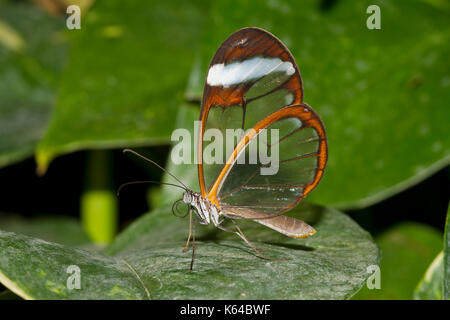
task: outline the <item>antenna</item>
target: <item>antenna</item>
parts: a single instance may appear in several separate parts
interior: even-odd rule
[[[120,196],[120,191],[125,187],[129,185],[138,184],[144,184],[151,183],[164,185],[168,185],[180,188],[186,190],[188,190],[187,189],[181,186],[175,184],[162,182],[156,181],[144,180],[146,181],[136,181],[124,183],[118,188],[117,192],[117,196]]]
[[[140,154],[133,150],[129,149],[124,149],[123,151],[124,153],[129,152],[151,163],[156,166],[160,169],[168,174],[176,180],[183,186],[185,190],[186,190],[190,189],[180,180],[174,175],[154,161]],[[160,183],[163,184],[165,183]]]

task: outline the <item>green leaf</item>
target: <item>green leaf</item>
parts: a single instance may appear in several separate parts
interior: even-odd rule
[[[0,281],[13,292],[25,299],[143,299],[148,297],[145,290],[133,271],[123,259],[118,259],[83,250],[65,246],[26,236],[8,232],[0,231]],[[78,266],[80,273],[80,289],[70,289],[67,285],[69,278],[74,273],[68,272],[70,266]]]
[[[37,238],[70,246],[85,246],[91,243],[78,220],[72,217],[60,216],[45,216],[33,218],[24,218],[19,215],[7,214],[2,213],[0,217],[0,230],[18,233]]]
[[[317,232],[312,238],[301,240],[288,238],[254,223],[242,224],[243,231],[255,245],[271,249],[264,253],[273,258],[286,258],[281,261],[268,261],[255,256],[251,249],[237,237],[212,227],[197,226],[197,241],[194,271],[189,273],[191,252],[182,253],[182,246],[187,234],[187,221],[172,216],[170,208],[160,209],[145,215],[127,228],[106,251],[109,256],[89,252],[6,232],[0,232],[0,281],[20,297],[38,299],[109,299],[114,298],[151,299],[215,299],[219,298],[246,299],[339,299],[348,298],[360,288],[368,276],[367,267],[378,263],[378,250],[369,235],[347,216],[335,210],[305,205],[291,213],[314,225]],[[69,291],[66,286],[68,265],[78,265],[81,271],[81,289]]]
[[[440,252],[437,256],[433,261],[427,270],[424,276],[418,285],[414,293],[414,299],[421,300],[438,300],[442,299],[443,285],[443,277],[444,273],[443,264],[443,252]]]
[[[59,154],[82,149],[168,143],[174,124],[173,118],[183,97],[183,91],[186,85],[206,12],[206,4],[199,1],[165,1],[153,2],[108,0],[110,1],[97,1],[83,17],[81,30],[72,31],[75,35],[75,43],[71,51],[68,67],[64,73],[60,89],[56,111],[53,116],[49,129],[39,146],[37,157],[40,170],[44,171],[51,159]]]
[[[197,248],[193,273],[188,273],[191,255],[180,253],[187,235],[187,222],[172,216],[169,209],[160,209],[145,216],[134,223],[116,239],[106,252],[126,258],[137,270],[146,269],[161,282],[151,293],[155,298],[170,299],[174,298],[235,299],[241,298],[254,299],[337,299],[348,298],[359,289],[368,275],[366,269],[368,265],[378,264],[378,251],[370,236],[348,217],[338,211],[304,204],[301,208],[294,209],[291,214],[312,223],[317,230],[317,234],[310,238],[302,240],[288,238],[252,222],[242,223],[244,234],[257,246],[271,249],[265,254],[273,258],[287,258],[285,261],[268,261],[256,257],[248,246],[235,236],[212,227],[197,227],[196,239],[200,242]]]
[[[450,300],[450,204],[447,212],[447,216],[445,229],[444,240],[444,276],[443,291],[443,295],[444,299],[449,300]]]
[[[426,225],[408,222],[393,227],[382,234],[375,239],[381,251],[382,260],[380,265],[381,277],[381,290],[374,289],[370,290],[364,287],[353,299],[365,299],[369,300],[376,299],[390,300],[395,299],[412,299],[415,287],[424,274],[430,264],[442,248],[442,235],[436,230]]]
[[[449,233],[448,224],[450,212],[450,206],[447,213],[447,217],[444,235],[444,251],[441,251],[432,263],[416,289],[414,299],[444,299],[448,300],[450,297],[449,290],[450,275],[448,269],[450,264],[449,257],[449,249],[450,245],[449,241],[450,237]]]
[[[450,163],[450,136],[448,132],[448,120],[450,116],[450,71],[448,61],[450,54],[450,11],[431,5],[427,2],[406,0],[390,1],[334,1],[326,8],[321,7],[320,1],[301,1],[294,2],[287,0],[256,2],[220,0],[214,2],[202,41],[202,50],[198,57],[198,66],[193,72],[186,95],[190,100],[200,100],[209,62],[223,40],[233,32],[242,27],[253,26],[267,29],[281,39],[289,48],[296,60],[303,78],[305,100],[321,115],[326,127],[329,143],[329,160],[320,187],[309,196],[313,201],[323,205],[345,208],[365,207],[382,200],[419,182]],[[379,5],[381,12],[381,30],[370,30],[366,27],[367,7],[373,4]]]
[[[36,144],[44,133],[52,109],[56,85],[59,75],[65,60],[66,42],[61,30],[65,25],[63,18],[49,16],[35,6],[27,3],[18,3],[10,4],[0,3],[0,10],[0,150],[0,167],[19,161],[33,154]]]

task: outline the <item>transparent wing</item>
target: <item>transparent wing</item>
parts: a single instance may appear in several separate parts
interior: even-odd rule
[[[206,80],[200,117],[201,125],[199,129],[198,156],[199,181],[203,197],[210,193],[213,184],[219,176],[225,162],[230,156],[243,136],[245,131],[255,126],[258,122],[281,108],[293,104],[300,104],[302,100],[302,82],[296,63],[286,47],[276,38],[266,31],[256,28],[246,28],[238,31],[230,36],[219,48],[211,63]]]
[[[263,212],[241,207],[226,207],[225,215],[230,218],[237,219],[246,219],[255,221],[290,237],[297,238],[306,238],[316,233],[316,230],[305,222],[301,220],[291,217],[280,215],[275,215],[264,213]]]
[[[317,185],[323,174],[327,159],[327,146],[325,130],[319,116],[306,104],[285,107],[273,113],[256,124],[241,140],[221,170],[208,195],[209,199],[220,206],[223,212],[236,216],[243,210],[261,213],[262,218],[270,214],[280,214],[292,208],[306,196]],[[258,218],[253,214],[254,219]]]

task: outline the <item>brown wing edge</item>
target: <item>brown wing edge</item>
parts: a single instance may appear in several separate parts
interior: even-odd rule
[[[298,91],[294,93],[294,104],[301,104],[303,100],[303,84],[300,72],[293,56],[287,47],[282,43],[283,42],[271,33],[263,29],[255,27],[246,27],[236,31],[227,38],[221,45],[214,56],[208,68],[208,71],[212,65],[219,63],[220,59],[224,60],[226,51],[230,44],[246,33],[255,32],[266,36],[272,39],[279,47],[282,53],[286,55],[288,60],[291,61],[296,71],[294,75],[298,75],[299,87]],[[200,114],[200,118],[201,124],[199,128],[197,149],[198,173],[199,183],[202,196],[206,197],[208,192],[205,186],[202,158],[203,146],[203,136],[209,111],[212,105],[213,104],[207,102],[210,95],[209,91],[213,89],[207,83],[207,79],[205,79],[204,89]],[[241,59],[249,56],[261,54],[261,52],[253,51],[251,55],[242,55]],[[292,76],[290,80],[287,82],[287,86],[292,87],[294,76]],[[243,104],[243,97],[246,91],[239,93],[241,99]],[[273,52],[271,56],[278,56]],[[236,58],[231,61],[234,61],[240,60]],[[234,97],[233,101],[235,101],[238,97]]]

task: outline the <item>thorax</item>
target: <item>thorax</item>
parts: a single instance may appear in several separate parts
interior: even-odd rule
[[[222,215],[221,210],[208,199],[207,198],[203,198],[201,194],[194,192],[190,191],[190,194],[183,196],[183,200],[194,208],[195,212],[200,219],[202,224],[208,224],[212,222],[215,226],[219,225],[221,222],[218,218]]]

